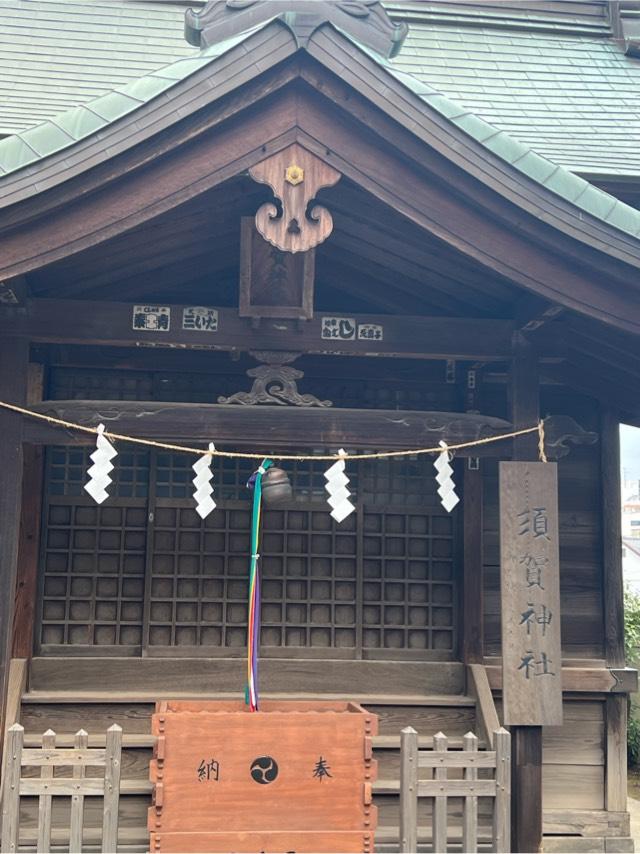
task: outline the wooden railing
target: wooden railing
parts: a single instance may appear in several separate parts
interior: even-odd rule
[[[467,668],[467,689],[469,694],[476,699],[476,715],[478,735],[491,750],[494,746],[494,733],[501,727],[488,678],[486,667],[482,664],[469,664]]]
[[[464,736],[462,750],[449,750],[447,737],[441,732],[434,736],[432,751],[418,750],[418,733],[410,726],[401,731],[400,828],[400,852],[414,852],[418,851],[418,799],[422,797],[431,798],[433,802],[432,823],[432,851],[436,854],[447,852],[448,832],[447,798],[463,798],[462,852],[478,852],[478,797],[491,798],[493,802],[493,817],[492,832],[493,852],[510,852],[510,786],[511,770],[510,735],[503,727],[492,733],[494,749],[490,751],[478,751],[478,737],[471,733]],[[419,769],[428,769],[429,779],[423,779]],[[456,769],[456,778],[449,778],[449,769]],[[485,775],[479,776],[479,769],[488,769]]]
[[[42,736],[42,747],[24,749],[24,728],[16,723],[9,728],[6,741],[5,774],[2,803],[2,841],[1,852],[18,852],[20,831],[20,796],[35,796],[39,797],[37,839],[37,852],[51,851],[52,798],[59,796],[71,798],[69,846],[71,854],[82,851],[83,843],[84,797],[97,796],[104,798],[102,832],[102,852],[116,852],[117,846],[122,740],[122,728],[115,724],[107,730],[105,749],[88,749],[88,734],[83,729],[76,733],[73,748],[56,748],[56,734],[50,729]],[[104,767],[104,777],[85,777],[87,767]],[[24,767],[40,768],[40,777],[22,776]],[[71,768],[71,777],[54,776],[54,769],[62,767]]]

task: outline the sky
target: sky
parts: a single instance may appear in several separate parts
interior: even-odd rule
[[[640,428],[622,425],[620,434],[621,442],[621,462],[624,480],[640,480]]]

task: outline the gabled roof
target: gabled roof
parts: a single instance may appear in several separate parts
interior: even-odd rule
[[[91,136],[163,94],[173,86],[206,67],[215,75],[215,61],[235,47],[249,40],[252,34],[272,23],[268,21],[259,26],[207,48],[193,56],[185,57],[114,90],[109,93],[34,127],[0,141],[0,175],[6,176],[56,153],[72,148],[75,143]],[[368,55],[385,71],[443,117],[518,171],[588,214],[620,231],[640,238],[640,212],[601,190],[559,165],[546,159],[532,149],[449,98],[422,80],[398,69],[396,64],[359,45],[351,39],[352,43]],[[0,177],[0,196],[3,183]]]
[[[294,25],[277,17],[213,50],[212,55],[178,61],[162,71],[159,94],[147,89],[146,79],[137,83],[146,94],[132,97],[128,89],[115,95],[114,118],[98,116],[101,125],[76,140],[61,137],[58,126],[41,126],[40,153],[28,164],[14,167],[0,179],[1,222],[0,278],[25,274],[117,236],[215,187],[294,140],[332,161],[345,176],[397,211],[410,222],[502,278],[570,308],[636,334],[640,331],[640,213],[545,159],[414,78],[406,75],[329,25],[320,23],[301,48]],[[0,146],[0,157],[12,143],[7,139]],[[50,129],[52,133],[48,154],[44,153]],[[176,80],[166,89],[166,78]]]

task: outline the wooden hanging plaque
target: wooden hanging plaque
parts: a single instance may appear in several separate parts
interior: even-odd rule
[[[356,704],[344,702],[263,701],[259,713],[248,712],[242,701],[165,701],[158,704],[151,724],[158,741],[150,772],[154,788],[154,805],[150,808],[148,825],[151,836],[150,852],[285,852],[372,852],[377,814],[372,802],[371,785],[376,775],[376,762],[372,758],[372,737],[377,731],[377,718]]]
[[[557,467],[555,463],[527,462],[501,462],[499,468],[500,490],[500,537],[503,697],[504,724],[529,726],[562,724],[562,702],[558,522]]]

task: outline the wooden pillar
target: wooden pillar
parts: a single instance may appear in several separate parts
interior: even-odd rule
[[[22,441],[22,417],[4,410],[0,415],[0,490],[0,577],[2,586],[0,600],[0,694],[2,705],[2,731],[4,731],[4,721],[8,673],[11,653],[14,604],[14,593],[16,584],[21,505],[23,466]],[[26,339],[4,337],[0,342],[0,400],[24,405],[26,397],[29,345]]]
[[[37,597],[37,587],[43,476],[43,446],[23,444],[23,469],[21,515],[18,549],[18,562],[14,614],[12,650],[12,659],[30,659],[32,655],[34,626]],[[43,400],[43,365],[31,363],[28,366],[28,377],[26,397],[27,405],[38,403]]]
[[[608,410],[603,410],[601,418],[601,461],[602,517],[604,612],[605,634],[605,657],[608,667],[625,667],[624,627],[624,594],[622,564],[621,495],[619,419],[616,414]]]
[[[624,593],[622,563],[621,492],[619,418],[615,412],[604,410],[601,416],[601,475],[602,497],[603,586],[604,606],[604,651],[607,664],[611,668],[625,667],[624,623]],[[627,756],[626,745],[628,698],[624,693],[606,697],[605,713],[606,733],[606,754],[605,803],[607,811],[624,812],[627,808]]]
[[[464,460],[465,466],[463,486],[463,516],[464,524],[463,547],[463,659],[466,664],[482,663],[484,654],[483,542],[483,485],[482,474],[479,469],[473,470],[468,469],[469,460]]]
[[[543,824],[542,805],[542,726],[512,726],[512,852],[537,852],[541,849]],[[537,359],[533,348],[522,333],[516,332],[513,339],[513,350],[510,381],[511,418],[515,430],[532,426],[538,421],[540,412],[539,395],[539,379]],[[538,435],[534,433],[514,439],[513,460],[538,460]]]

